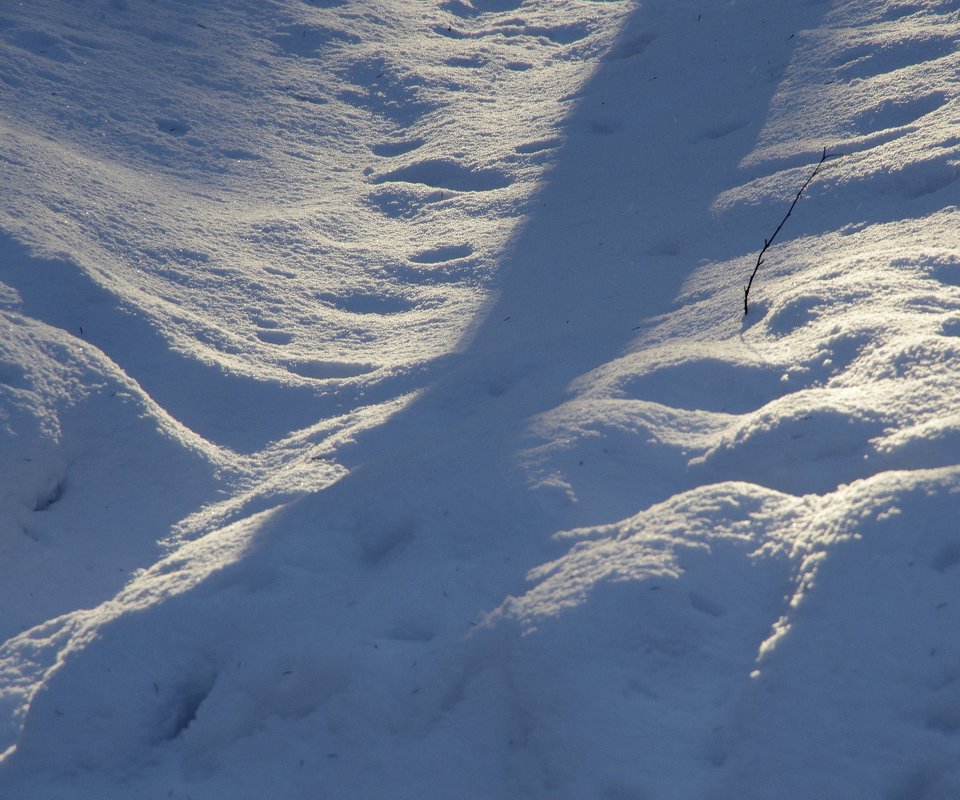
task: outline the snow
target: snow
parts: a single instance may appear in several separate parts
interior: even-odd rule
[[[691,3],[687,0],[515,0],[240,2],[41,1],[0,8],[0,738],[0,796],[20,800],[154,798],[426,798],[951,800],[960,796],[960,532],[960,243],[957,212],[960,5],[950,0]],[[753,264],[825,150],[830,155],[765,254],[743,316],[743,292]]]

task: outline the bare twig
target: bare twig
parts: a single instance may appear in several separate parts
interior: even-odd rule
[[[766,252],[792,213],[802,194],[818,173],[828,158],[837,158],[840,154],[827,156],[826,146],[824,147],[821,158],[813,171],[800,188],[792,202],[785,216],[769,239],[765,239],[763,247],[758,255],[756,263],[747,285],[744,288],[744,315],[748,315],[748,300],[751,287]]]

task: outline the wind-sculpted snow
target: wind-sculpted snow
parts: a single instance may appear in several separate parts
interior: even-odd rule
[[[247,3],[112,2],[97,10],[52,0],[0,11],[0,409],[0,629],[0,797],[33,798],[524,798],[628,800],[940,800],[959,796],[960,552],[960,242],[954,192],[960,161],[956,126],[959,14],[955,2],[633,3],[627,0]],[[830,156],[765,254],[743,316],[743,283],[824,148]]]

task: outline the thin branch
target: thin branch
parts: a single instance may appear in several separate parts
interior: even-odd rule
[[[758,255],[756,263],[747,285],[744,289],[744,315],[748,315],[748,300],[751,287],[766,252],[792,213],[797,203],[808,186],[816,176],[828,158],[837,158],[840,154],[827,156],[826,146],[824,147],[821,158],[813,171],[800,188],[792,202],[785,216],[769,239],[765,239],[763,247]]]

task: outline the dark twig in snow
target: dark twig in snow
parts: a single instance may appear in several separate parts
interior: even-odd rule
[[[824,147],[821,158],[813,171],[800,188],[792,202],[785,216],[769,239],[765,239],[764,245],[759,254],[754,268],[747,285],[744,288],[744,315],[748,315],[748,300],[751,287],[766,252],[792,213],[802,194],[818,173],[828,158],[838,158],[839,154],[828,156],[826,147]]]

